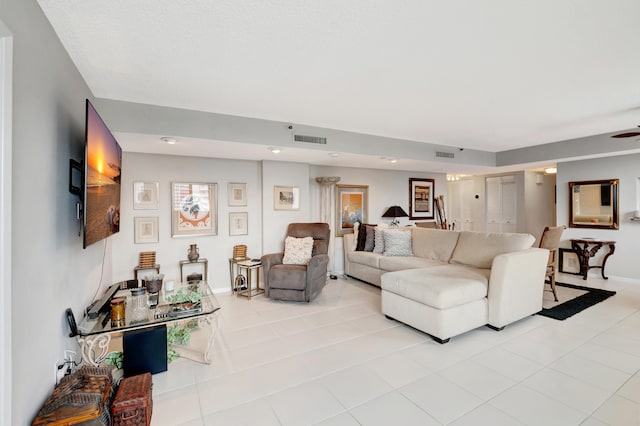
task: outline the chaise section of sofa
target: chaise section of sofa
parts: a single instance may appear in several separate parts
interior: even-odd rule
[[[353,251],[353,236],[345,236],[345,270],[346,274],[382,287],[382,312],[386,315],[427,333],[443,344],[454,336],[484,325],[497,329],[537,312],[542,308],[542,298],[548,250],[531,247],[536,238],[528,234],[516,233],[499,233],[461,232],[416,228],[411,230],[413,256],[387,256],[383,254]]]

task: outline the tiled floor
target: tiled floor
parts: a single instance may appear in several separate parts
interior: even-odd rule
[[[450,425],[640,425],[640,282],[612,278],[606,281],[591,276],[586,285],[616,290],[619,294],[567,320],[558,321],[539,316],[528,317],[497,332],[483,327],[454,338],[442,346],[425,334],[385,318],[380,311],[380,289],[353,279],[330,281],[320,296],[310,304],[275,302],[262,296],[249,300],[227,294],[217,295],[222,306],[213,364],[205,365],[182,359],[172,362],[168,372],[154,375],[154,405],[152,425]],[[558,281],[586,284],[576,276],[559,274]]]

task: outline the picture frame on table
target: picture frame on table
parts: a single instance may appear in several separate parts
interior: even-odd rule
[[[416,178],[409,178],[409,220],[415,220],[434,219],[434,189],[435,183],[434,179]]]
[[[192,183],[172,182],[172,204],[171,209],[172,231],[172,237],[191,236],[200,236],[217,235],[217,183]]]
[[[295,186],[274,186],[274,210],[300,210],[300,188]]]
[[[158,203],[159,195],[159,182],[144,182],[138,181],[133,183],[134,187],[133,194],[133,208],[141,210],[150,209],[158,209],[159,205]]]
[[[368,216],[368,186],[362,185],[356,185],[338,184],[336,187],[336,236],[342,236],[353,232],[355,222],[366,223]]]
[[[559,271],[565,273],[577,275],[582,275],[579,257],[575,251],[569,248],[559,248],[558,253]]]
[[[147,243],[159,243],[159,231],[158,227],[159,219],[158,217],[134,217],[134,243],[138,244]]]
[[[234,207],[239,206],[247,206],[247,183],[229,183],[227,188],[228,196],[228,206]]]
[[[229,212],[229,235],[232,236],[248,235],[248,212]]]

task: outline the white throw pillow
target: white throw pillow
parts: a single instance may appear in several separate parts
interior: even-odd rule
[[[388,228],[388,225],[383,223],[379,223],[375,228],[375,240],[373,252],[382,254],[384,251],[384,240],[383,233],[382,231],[387,228]]]
[[[298,238],[289,236],[285,240],[285,250],[283,260],[283,264],[292,264],[307,265],[311,259],[313,247],[313,237]]]
[[[355,251],[356,250],[358,237],[360,223],[359,222],[355,222],[353,226],[353,233],[354,237],[353,240],[353,244],[351,248],[351,251]]]
[[[384,256],[412,256],[413,254],[412,250],[411,231],[404,231],[385,229],[383,230],[384,244]]]

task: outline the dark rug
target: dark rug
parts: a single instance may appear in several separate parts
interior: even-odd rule
[[[616,294],[616,292],[612,291],[556,282],[556,286],[566,287],[576,289],[587,291],[586,293],[553,307],[548,309],[543,309],[537,314],[558,320],[564,320],[598,303],[599,303]]]

